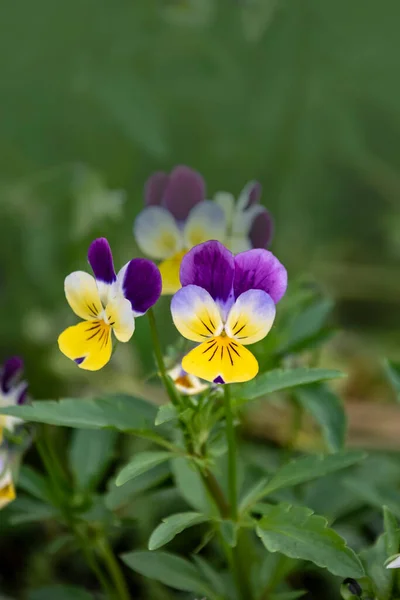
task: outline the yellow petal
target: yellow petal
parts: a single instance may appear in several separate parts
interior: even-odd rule
[[[77,363],[80,368],[93,371],[101,369],[110,359],[112,350],[111,333],[111,327],[102,320],[88,321],[82,322],[77,325],[67,328],[58,338],[59,349],[69,358]]]
[[[258,362],[252,353],[246,348],[240,344],[226,336],[219,336],[199,345],[185,356],[182,362],[182,368],[189,373],[207,381],[221,383],[233,383],[244,382],[252,379],[258,374]]]
[[[64,285],[65,293],[68,302],[75,314],[81,318],[87,320],[96,320],[103,309],[100,299],[98,288],[94,277],[87,273],[82,271],[78,271],[72,273],[66,277]]]
[[[162,279],[162,295],[171,295],[178,291],[181,287],[180,279],[179,277],[181,261],[187,252],[187,250],[182,250],[174,255],[174,256],[164,261],[160,264],[158,266]]]
[[[12,479],[11,470],[7,467],[6,470],[0,477],[0,509],[4,507],[15,499],[16,495],[15,490]]]
[[[109,323],[112,328],[117,339],[122,342],[128,342],[132,337],[135,327],[135,320],[133,314],[131,302],[127,299],[121,296],[115,298],[108,303],[105,310]]]

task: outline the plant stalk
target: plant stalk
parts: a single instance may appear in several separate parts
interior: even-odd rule
[[[117,591],[119,600],[130,600],[130,593],[128,589],[124,575],[112,549],[105,535],[102,535],[99,541],[99,545],[104,561],[106,564],[110,575]]]

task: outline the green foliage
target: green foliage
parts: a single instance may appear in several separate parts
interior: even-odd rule
[[[348,547],[343,539],[333,530],[328,528],[326,519],[320,516],[314,515],[312,511],[304,507],[298,507],[282,504],[274,506],[262,505],[263,516],[257,526],[257,534],[269,552],[281,552],[291,557],[306,560],[310,560],[319,566],[327,568],[331,573],[344,577],[362,577],[364,573],[362,565],[354,552]]]
[[[385,362],[385,367],[388,378],[394,389],[397,395],[398,399],[400,399],[400,364],[389,360]]]
[[[172,588],[184,591],[193,592],[205,595],[212,600],[219,598],[210,587],[207,580],[202,573],[193,563],[174,554],[163,552],[142,552],[134,552],[122,555],[123,561],[134,570],[145,576],[159,581]]]
[[[341,372],[336,370],[309,368],[298,368],[289,370],[279,369],[266,372],[249,382],[242,384],[233,386],[232,391],[234,397],[243,402],[256,399],[267,394],[290,388],[332,379],[344,376]]]
[[[69,454],[71,470],[78,488],[85,489],[95,488],[101,479],[112,458],[117,436],[116,432],[111,430],[85,430],[79,429],[74,432]]]
[[[143,452],[138,454],[121,470],[117,476],[116,483],[117,486],[121,486],[127,482],[138,477],[162,463],[170,459],[174,456],[171,452],[162,452]]]
[[[152,532],[148,545],[149,550],[157,550],[173,539],[177,535],[186,529],[195,525],[203,523],[209,520],[210,518],[200,513],[190,512],[186,513],[181,513],[170,516],[164,519],[162,523]]]
[[[92,595],[84,590],[73,586],[54,585],[33,590],[29,595],[28,600],[92,600]]]
[[[339,397],[323,384],[313,384],[315,385],[300,387],[296,392],[296,397],[303,408],[312,415],[321,428],[329,450],[332,452],[336,452],[344,448],[347,422],[343,404]]]

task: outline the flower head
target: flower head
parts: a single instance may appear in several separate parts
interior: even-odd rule
[[[10,453],[6,445],[3,445],[0,449],[0,509],[4,508],[7,504],[14,500],[16,496],[12,476]]]
[[[259,204],[262,190],[260,182],[252,181],[245,186],[236,203],[234,196],[227,192],[218,192],[214,198],[215,202],[222,207],[225,213],[227,228],[227,234],[226,245],[232,252],[237,253],[245,251],[253,248],[267,248],[271,242],[273,234],[273,222],[272,217],[265,207]]]
[[[180,272],[182,287],[174,296],[171,303],[172,316],[176,327],[183,336],[200,344],[185,356],[182,362],[182,368],[189,373],[211,382],[218,383],[242,382],[254,378],[258,371],[257,358],[245,347],[264,338],[271,328],[275,317],[275,305],[284,295],[287,285],[287,271],[271,252],[263,249],[253,249],[239,254],[235,256],[218,241],[211,241],[202,244],[189,251],[183,259]]]
[[[172,294],[180,288],[179,275],[179,270],[182,258],[189,249],[198,244],[210,239],[224,240],[226,233],[226,222],[224,209],[216,203],[205,199],[206,195],[205,182],[199,173],[185,166],[178,166],[169,174],[162,172],[154,173],[145,184],[145,201],[147,206],[138,216],[134,224],[134,235],[139,246],[143,253],[154,259],[161,260],[160,269],[162,277],[164,294]]]
[[[196,395],[201,393],[208,389],[209,385],[203,382],[197,377],[191,374],[186,372],[181,366],[182,365],[177,365],[168,371],[169,378],[171,378],[179,392],[185,395]]]
[[[17,355],[6,360],[0,368],[0,407],[24,404],[27,398],[27,390],[28,386],[26,382],[20,380],[23,369],[23,360]],[[0,443],[3,436],[3,429],[13,431],[16,426],[22,422],[20,418],[4,415],[0,415]]]
[[[98,238],[89,246],[88,259],[95,276],[79,270],[67,276],[65,280],[65,292],[67,300],[72,309],[83,321],[76,325],[68,328],[58,337],[59,348],[67,357],[75,361],[81,369],[98,370],[110,360],[112,349],[111,330],[119,341],[128,343],[135,329],[135,317],[143,315],[159,298],[161,291],[161,277],[156,265],[147,259],[137,258],[130,261],[116,275],[110,246],[105,238]]]

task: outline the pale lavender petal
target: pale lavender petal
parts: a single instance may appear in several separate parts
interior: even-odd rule
[[[152,306],[156,303],[161,294],[162,283],[160,272],[154,263],[147,259],[141,258],[137,258],[130,261],[123,269],[123,275],[121,283],[123,294],[131,303],[133,311],[138,315],[142,315]]]
[[[251,243],[254,248],[266,248],[271,243],[273,235],[274,225],[272,217],[270,213],[265,209],[255,217],[251,226],[249,235]]]
[[[113,263],[113,259],[111,249],[106,238],[98,238],[91,243],[88,253],[88,260],[94,273],[96,280],[109,284],[111,284],[116,280],[116,276]]]
[[[152,174],[148,179],[145,184],[144,192],[145,200],[145,204],[148,206],[157,205],[161,205],[163,200],[164,193],[168,184],[169,180],[169,175],[161,171]]]
[[[19,356],[11,357],[5,361],[2,368],[1,379],[1,388],[3,393],[7,393],[11,388],[14,385],[15,381],[21,373],[23,369],[23,361]]]
[[[178,166],[170,174],[168,184],[164,192],[163,200],[163,204],[174,216],[179,221],[184,221],[188,216],[192,208],[197,204],[205,199],[206,190],[204,180],[200,173],[186,166]]]
[[[28,385],[25,381],[19,387],[16,400],[18,405],[21,405],[25,403],[27,399],[27,395]]]
[[[275,303],[278,303],[285,293],[287,286],[287,272],[285,268],[279,261],[270,251],[262,249],[254,249],[238,254],[235,259],[234,294],[236,298],[246,291],[252,289],[259,289],[264,291],[270,295]]]
[[[215,301],[225,304],[232,298],[232,289],[234,273],[234,258],[231,252],[224,247],[219,241],[208,241],[193,248],[183,257],[180,272],[180,278],[182,286],[193,284],[203,288],[208,291]]]
[[[260,183],[256,181],[249,181],[240,193],[237,204],[238,211],[244,211],[251,207],[259,203],[261,197],[262,191],[262,187]]]

